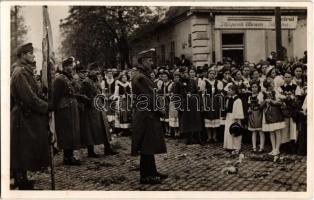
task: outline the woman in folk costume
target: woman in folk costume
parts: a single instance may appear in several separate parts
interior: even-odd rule
[[[281,103],[279,99],[280,95],[275,89],[274,87],[274,83],[273,79],[269,78],[267,78],[264,82],[263,84],[266,90],[266,91],[263,92],[263,100],[264,100],[261,104],[263,107],[263,112],[262,131],[266,132],[270,132],[270,136],[272,147],[272,151],[268,154],[271,155],[275,155],[273,156],[279,155],[280,151],[279,149],[281,144],[281,133],[282,129],[286,127],[281,107]]]
[[[223,136],[225,127],[226,113],[227,115],[226,111],[225,104],[224,102],[220,109],[220,125],[221,125],[218,129],[218,134]],[[232,81],[230,68],[228,67],[224,67],[222,70],[222,77],[221,81],[223,85],[223,88],[226,88],[227,84],[231,83]],[[226,99],[227,95],[227,90],[223,89],[222,92],[223,97],[224,95],[224,99]]]
[[[170,101],[169,97],[170,93],[170,86],[172,83],[172,82],[169,78],[169,74],[167,71],[163,71],[161,75],[162,80],[163,82],[161,86],[161,88],[159,92],[162,98],[161,105],[164,109],[165,110],[165,114],[161,117],[161,121],[163,125],[163,129],[165,136],[170,136],[169,123],[169,105]]]
[[[130,130],[131,126],[132,116],[131,117],[132,112],[131,103],[132,105],[131,98],[132,90],[128,75],[125,73],[121,73],[120,77],[119,78],[116,83],[115,89],[114,98],[116,101],[117,110],[116,114],[115,127],[121,129],[122,131],[122,135],[130,135]]]
[[[188,145],[193,144],[194,137],[197,137],[198,143],[203,144],[201,137],[202,126],[200,108],[200,99],[198,94],[197,87],[195,80],[190,79],[188,74],[188,70],[184,68],[181,68],[181,74],[180,81],[175,83],[174,94],[180,98],[181,102],[181,106],[178,108],[179,112],[178,114],[179,118],[179,124],[180,132],[186,136],[186,144]]]
[[[260,66],[261,74],[260,79],[262,83],[263,83],[266,78],[267,69],[269,68],[269,63],[266,61],[264,61],[260,63],[261,67]]]
[[[307,85],[306,76],[303,76],[303,71],[304,73],[303,66],[298,64],[293,69],[293,78],[292,83],[297,85],[300,89],[300,93],[301,93],[300,97],[301,105],[304,100],[305,98],[305,92]]]
[[[273,66],[269,66],[266,70],[266,79],[269,78],[273,79],[274,83],[274,89],[277,90],[278,90],[278,88],[284,84],[284,81],[282,75],[278,74],[275,67]]]
[[[259,134],[260,138],[260,147],[258,151],[260,153],[264,152],[265,136],[263,132],[262,131],[262,109],[261,104],[263,101],[263,96],[261,92],[261,90],[260,83],[258,82],[251,81],[250,86],[250,88],[252,92],[248,99],[249,110],[248,111],[248,130],[252,131],[252,139],[253,153],[257,152],[256,141],[257,134]]]
[[[97,75],[97,83],[96,81],[97,86],[100,90],[102,94],[104,94],[105,88],[105,81],[101,72],[100,71]]]
[[[242,78],[244,85],[248,88],[250,87],[250,83],[251,79],[250,74],[251,70],[249,65],[244,65],[242,68]]]
[[[171,133],[173,137],[179,137],[179,125],[178,112],[176,109],[174,101],[175,100],[174,93],[174,87],[175,83],[180,81],[180,73],[179,71],[175,71],[173,75],[174,77],[174,79],[169,86],[170,95],[169,112],[169,125],[170,133]]]
[[[248,112],[248,97],[250,93],[248,90],[248,88],[244,83],[242,76],[242,74],[240,70],[234,70],[232,74],[233,78],[233,82],[228,84],[225,89],[226,89],[230,86],[228,85],[235,84],[238,88],[238,96],[241,98],[242,102],[243,109],[244,113],[244,117],[242,125],[246,127],[247,127]]]
[[[157,85],[157,89],[160,90],[163,83],[162,79],[162,75],[164,71],[164,69],[162,66],[161,69],[160,67],[156,76],[157,77],[155,81],[156,85]]]
[[[114,131],[115,113],[115,106],[116,108],[115,102],[113,98],[114,98],[115,87],[116,81],[113,76],[113,73],[111,69],[108,69],[105,79],[104,84],[104,94],[106,98],[106,108],[108,120],[110,124],[110,131],[112,132],[116,132]]]
[[[242,136],[242,135],[237,136],[233,135],[231,135],[229,129],[232,124],[236,122],[240,124],[241,124],[241,120],[244,119],[244,116],[242,104],[242,100],[239,98],[238,93],[239,89],[237,88],[239,87],[234,84],[228,86],[228,97],[226,103],[226,112],[227,112],[225,124],[224,138],[224,142],[223,147],[228,150],[233,150],[232,153],[234,154],[238,154],[241,148]]]
[[[217,129],[220,125],[220,113],[222,102],[224,101],[223,96],[221,93],[222,89],[223,91],[223,86],[222,82],[216,79],[215,80],[216,72],[214,68],[210,68],[208,71],[208,79],[205,79],[205,92],[203,93],[204,121],[205,128],[207,129],[208,142],[212,143],[213,142],[218,142],[217,137]]]
[[[189,75],[190,79],[191,79],[197,82],[198,77],[196,76],[196,72],[194,68],[193,68],[189,70]]]
[[[292,114],[299,108],[298,104],[301,104],[297,101],[299,100],[301,95],[301,91],[300,87],[293,83],[292,80],[292,75],[289,71],[285,71],[284,78],[285,84],[278,88],[278,93],[279,91],[282,96],[281,95],[281,100],[284,104],[282,108],[284,117],[286,123],[286,127],[282,130],[282,135],[281,142],[282,144],[287,143],[282,148],[291,153],[295,152],[296,149],[295,144],[296,140],[297,142],[297,128],[296,119],[292,119]]]
[[[257,83],[258,83],[259,87],[260,85],[261,91],[264,91],[265,89],[263,86],[263,82],[260,76],[259,70],[255,69],[254,70],[253,69],[251,73],[251,77],[250,86],[252,82]]]

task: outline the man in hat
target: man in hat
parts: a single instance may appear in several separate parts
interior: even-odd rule
[[[12,65],[11,88],[11,131],[10,129],[11,137],[11,160],[11,168],[15,182],[15,186],[22,190],[27,189],[33,189],[34,182],[27,179],[27,171],[41,170],[49,165],[49,155],[48,151],[49,147],[48,130],[48,104],[40,95],[33,71],[34,65],[33,66],[35,55],[34,57],[32,43],[27,43],[17,48],[17,61]]]
[[[168,177],[157,172],[155,161],[154,154],[159,154],[167,152],[164,138],[161,129],[161,123],[160,121],[161,113],[154,108],[155,103],[154,92],[156,89],[156,85],[150,78],[150,74],[152,71],[153,62],[151,57],[140,57],[138,60],[139,65],[136,71],[134,72],[131,84],[134,96],[133,128],[131,152],[134,155],[140,154],[140,182],[143,184],[157,184],[161,183],[161,179]]]
[[[56,129],[58,148],[63,149],[64,157],[63,163],[66,165],[81,165],[81,161],[74,157],[74,150],[81,148],[80,135],[79,114],[79,110],[77,98],[77,91],[73,84],[73,79],[72,75],[74,66],[75,66],[73,58],[67,58],[62,63],[63,71],[61,71],[59,76],[57,76],[53,83],[53,87],[52,98],[48,100],[52,102],[50,102],[50,109],[55,112],[55,129]]]

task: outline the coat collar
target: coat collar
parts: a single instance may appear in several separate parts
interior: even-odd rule
[[[25,70],[33,75],[34,75],[34,73],[31,65],[25,61],[21,59],[18,61],[18,64],[22,66]]]

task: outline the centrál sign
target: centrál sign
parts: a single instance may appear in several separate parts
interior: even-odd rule
[[[215,28],[218,29],[275,29],[275,17],[273,16],[215,16]],[[296,29],[297,25],[297,16],[281,16],[281,28],[284,29]]]

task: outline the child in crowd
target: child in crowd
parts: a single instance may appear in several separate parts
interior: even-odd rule
[[[250,87],[252,94],[249,96],[248,101],[249,108],[248,115],[248,130],[252,131],[252,140],[253,152],[256,153],[257,149],[256,144],[257,134],[259,134],[260,138],[260,147],[258,151],[260,153],[264,152],[265,136],[263,132],[262,131],[262,113],[261,102],[263,101],[263,97],[261,92],[261,88],[259,84],[259,82],[251,82]]]
[[[281,141],[282,129],[286,127],[284,120],[281,108],[281,104],[279,98],[279,93],[275,91],[274,87],[274,83],[273,79],[267,77],[263,84],[264,88],[265,86],[266,91],[263,92],[263,100],[262,105],[264,109],[263,108],[263,112],[262,131],[266,132],[270,132],[270,136],[272,147],[272,151],[268,154],[275,156],[280,154],[279,147],[280,149]]]
[[[228,150],[233,150],[231,154],[238,154],[241,148],[242,136],[242,135],[237,136],[231,135],[229,129],[232,124],[236,122],[240,124],[241,124],[241,120],[244,119],[244,115],[243,111],[242,102],[238,95],[238,91],[239,91],[238,87],[234,84],[228,86],[228,95],[229,96],[226,103],[226,113],[227,111],[225,124],[224,139],[224,143],[223,147]]]

